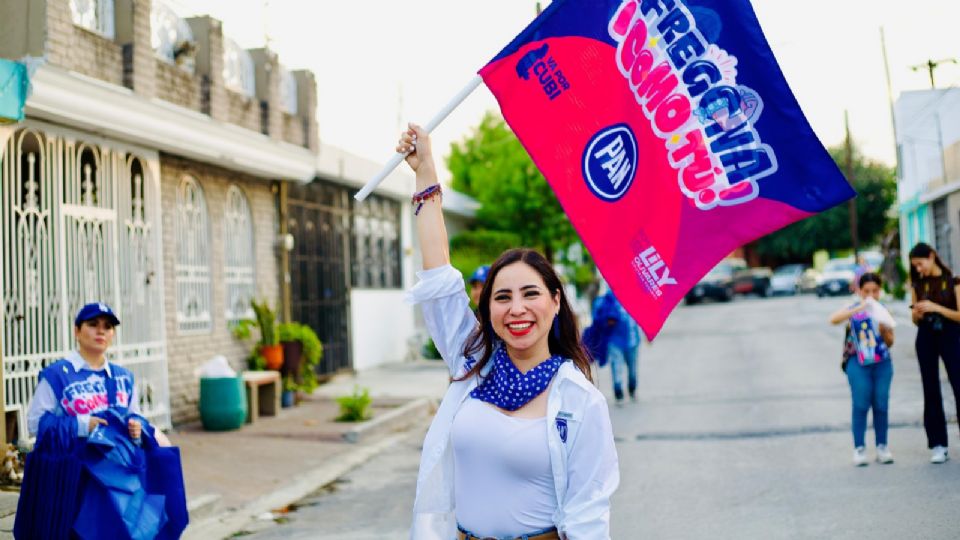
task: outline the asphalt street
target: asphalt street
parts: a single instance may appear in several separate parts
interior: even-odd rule
[[[891,397],[890,444],[896,463],[855,468],[851,463],[850,400],[846,378],[839,369],[842,329],[827,325],[827,316],[848,300],[804,296],[771,299],[739,298],[732,302],[678,307],[653,345],[645,342],[641,352],[639,402],[610,407],[620,459],[622,481],[612,505],[612,537],[664,539],[943,539],[960,537],[960,450],[944,465],[931,465],[922,426],[922,394],[913,346],[914,328],[900,317],[894,354],[895,373]],[[249,539],[353,539],[406,538],[422,432],[411,434],[407,441],[302,501],[294,511],[251,525]],[[951,441],[959,440],[951,391],[944,385]],[[612,403],[609,369],[599,372],[599,384]],[[873,432],[868,433],[868,454],[873,457]]]

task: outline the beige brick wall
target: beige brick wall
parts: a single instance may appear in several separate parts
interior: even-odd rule
[[[172,419],[175,424],[191,421],[198,418],[199,385],[194,373],[199,366],[215,355],[224,355],[236,369],[241,370],[253,344],[237,341],[229,332],[225,318],[224,237],[223,217],[228,187],[235,183],[247,196],[254,222],[257,291],[260,298],[267,299],[272,306],[279,306],[278,260],[274,246],[278,228],[278,218],[274,194],[270,183],[214,167],[163,154],[161,158],[165,299],[170,395]],[[211,331],[200,334],[185,335],[178,331],[176,324],[176,276],[174,268],[177,250],[176,239],[176,192],[183,175],[192,175],[203,190],[208,210],[211,244],[211,283],[213,323]]]
[[[282,139],[286,142],[300,146],[306,146],[306,141],[303,120],[300,116],[296,116],[286,113],[282,113]]]
[[[115,85],[123,85],[123,60],[121,47],[115,42],[96,33],[74,25],[72,19],[68,0],[48,0],[47,9],[47,55],[50,63]]]
[[[151,0],[118,0],[115,4],[117,12],[118,42],[131,49],[132,59],[128,81],[130,87],[138,94],[149,98],[156,96],[156,55],[151,44],[151,25],[150,21],[152,6]],[[118,31],[127,25],[131,25],[132,33],[128,35]]]
[[[315,152],[319,150],[319,137],[318,126],[316,118],[317,112],[317,103],[318,97],[314,73],[306,70],[298,70],[293,72],[298,88],[298,116],[307,120],[304,146]]]
[[[227,115],[226,122],[257,132],[261,132],[261,116],[259,100],[231,90],[227,90]]]
[[[199,77],[185,70],[162,59],[156,58],[156,97],[195,111],[201,111],[201,94]]]

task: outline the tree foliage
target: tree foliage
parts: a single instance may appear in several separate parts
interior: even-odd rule
[[[756,246],[759,255],[786,260],[809,261],[815,251],[822,249],[834,251],[852,248],[849,221],[849,204],[845,202],[833,208],[784,228],[758,240]],[[893,168],[865,158],[855,150],[853,156],[853,186],[857,194],[855,201],[858,222],[857,229],[860,246],[875,244],[890,225],[888,213],[896,198],[896,182]],[[845,170],[845,153],[842,146],[829,149],[830,154],[841,169]]]
[[[466,277],[470,276],[477,267],[491,264],[504,250],[521,245],[519,236],[509,232],[478,229],[461,233],[451,239],[451,264]]]
[[[477,213],[477,228],[513,233],[518,237],[521,245],[538,249],[549,257],[579,239],[550,187],[514,134],[499,116],[488,112],[470,137],[452,146],[447,165],[452,175],[452,187],[476,199],[481,205]]]

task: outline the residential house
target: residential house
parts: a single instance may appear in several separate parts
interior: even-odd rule
[[[951,87],[946,89],[910,91],[902,93],[895,104],[895,118],[899,164],[898,177],[898,208],[900,219],[901,244],[905,263],[910,247],[923,240],[936,248],[944,263],[955,269],[960,265],[960,169],[960,88]]]
[[[73,347],[72,316],[87,301],[102,300],[113,304],[122,319],[111,358],[136,373],[142,411],[159,426],[197,418],[198,368],[214,355],[223,355],[241,370],[252,345],[233,338],[231,325],[250,315],[249,300],[257,297],[276,307],[285,318],[309,323],[325,344],[324,373],[403,359],[415,322],[412,308],[401,301],[402,291],[412,283],[415,255],[406,203],[413,186],[412,176],[396,171],[367,203],[357,204],[351,195],[379,166],[318,141],[314,74],[287,70],[273,52],[265,49],[245,50],[232,43],[219,20],[206,17],[184,19],[160,0],[24,0],[0,4],[0,58],[43,58],[32,78],[24,123],[0,127],[0,225],[4,254],[0,270],[3,374],[8,437],[24,437],[25,412],[41,369]],[[466,220],[471,214],[470,202],[451,205],[453,213]]]

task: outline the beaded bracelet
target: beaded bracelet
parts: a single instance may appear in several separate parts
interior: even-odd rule
[[[418,215],[425,202],[435,197],[439,196],[442,203],[442,189],[440,184],[434,184],[413,195],[410,203],[415,206],[414,215]]]

